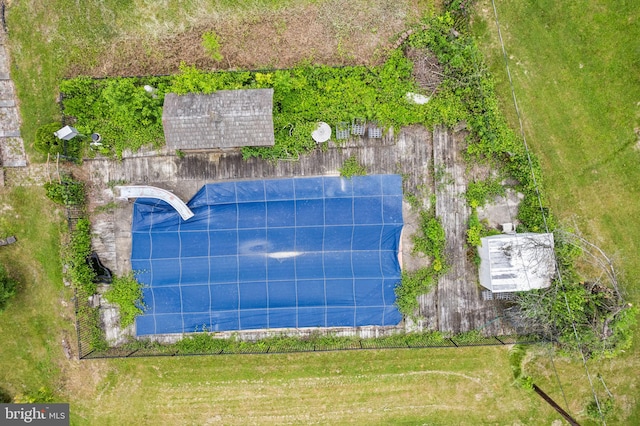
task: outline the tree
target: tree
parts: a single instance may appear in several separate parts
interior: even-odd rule
[[[6,306],[7,302],[10,298],[14,297],[16,293],[17,282],[9,276],[5,268],[0,264],[0,312],[2,312]]]
[[[630,347],[633,335],[632,330],[636,322],[637,310],[631,303],[626,302],[618,287],[618,280],[613,261],[599,248],[581,237],[558,230],[555,234],[555,252],[559,275],[550,288],[517,293],[513,305],[505,311],[505,317],[520,334],[535,333],[556,343],[560,348],[570,352],[577,351],[588,357],[613,356]]]

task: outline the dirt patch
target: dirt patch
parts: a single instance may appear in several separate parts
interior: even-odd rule
[[[233,19],[211,17],[209,21],[202,19],[183,31],[160,37],[132,35],[123,36],[106,48],[100,64],[92,68],[80,63],[67,71],[69,76],[82,75],[92,76],[170,74],[177,72],[181,62],[206,70],[229,69],[290,68],[303,61],[334,66],[343,65],[374,65],[382,62],[395,37],[408,25],[416,21],[421,11],[418,1],[401,4],[388,0],[369,2],[363,1],[332,0],[319,3],[296,6],[282,10],[264,12],[257,16],[244,16]],[[217,62],[208,56],[201,44],[202,33],[213,30],[220,38],[223,61]]]

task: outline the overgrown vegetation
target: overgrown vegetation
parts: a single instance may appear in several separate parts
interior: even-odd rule
[[[516,302],[519,316],[530,330],[557,341],[561,349],[567,352],[582,352],[588,357],[613,356],[629,348],[632,343],[633,327],[636,323],[637,309],[619,299],[611,289],[592,282],[563,281],[554,283],[551,288],[518,293]]]
[[[492,198],[506,194],[505,193],[505,189],[498,179],[490,179],[483,181],[473,181],[468,183],[466,192],[465,193],[465,197],[470,207],[476,209],[474,208],[483,207]]]
[[[595,278],[585,279],[575,266],[593,259],[594,253],[585,253],[577,244],[564,234],[556,233],[556,256],[560,274],[549,288],[517,293],[515,303],[507,312],[507,316],[515,327],[526,333],[536,333],[556,343],[561,351],[568,353],[582,352],[586,357],[600,358],[614,356],[630,348],[632,344],[633,330],[636,323],[637,308],[625,301],[617,288],[615,272],[602,267],[603,261],[598,258],[595,263],[600,266],[594,270]]]
[[[136,151],[144,145],[160,146],[164,144],[162,125],[162,107],[167,79],[155,78],[114,78],[99,80],[83,77],[61,81],[60,89],[64,96],[63,102],[65,115],[76,117],[79,121],[74,125],[81,134],[101,133],[102,139],[101,153],[121,156],[125,149]],[[154,88],[151,92],[146,91],[144,85]]]
[[[275,147],[248,147],[243,149],[244,158],[259,157],[268,159],[295,158],[315,148],[311,134],[320,119],[333,125],[342,122],[350,122],[356,117],[377,121],[385,126],[401,126],[422,121],[423,112],[420,106],[409,103],[404,97],[406,92],[417,90],[411,78],[412,63],[397,49],[383,65],[371,68],[359,67],[336,68],[303,64],[293,69],[264,72],[205,72],[184,64],[176,76],[140,78],[112,78],[97,80],[82,77],[63,81],[60,86],[64,99],[64,114],[77,118],[76,127],[83,133],[99,132],[103,138],[103,148],[118,157],[126,149],[136,150],[147,143],[156,146],[164,144],[161,119],[163,99],[166,93],[210,93],[225,89],[274,88],[273,116],[275,135]],[[144,84],[155,88],[153,94],[144,90]]]
[[[468,223],[468,228],[466,232],[467,236],[467,243],[470,248],[475,249],[475,247],[481,246],[481,239],[488,236],[500,234],[500,231],[490,228],[486,220],[480,221],[478,214],[476,209],[472,209]],[[479,261],[479,257],[477,257],[475,261]]]
[[[420,227],[418,232],[411,237],[414,244],[413,253],[426,257],[429,265],[412,272],[402,271],[402,281],[395,287],[396,303],[399,310],[403,315],[413,317],[418,306],[417,296],[428,293],[437,282],[438,277],[446,273],[449,267],[445,255],[445,233],[439,218],[435,217],[433,210],[429,211],[420,210]]]
[[[516,179],[519,183],[516,188],[525,195],[524,205],[529,206],[537,205],[542,182],[540,166],[535,157],[531,155],[531,164],[523,143],[509,127],[499,107],[493,80],[487,71],[481,54],[474,39],[462,30],[457,37],[451,30],[456,21],[450,13],[428,20],[429,30],[416,32],[409,37],[408,44],[414,47],[427,49],[434,53],[443,67],[444,78],[436,96],[428,103],[432,106],[426,112],[425,123],[429,125],[442,124],[452,126],[461,121],[466,121],[469,131],[467,154],[472,161],[487,162],[502,169],[501,173]],[[466,196],[470,204],[483,205],[489,196],[502,194],[498,181],[476,182],[470,185]],[[535,232],[544,231],[539,205],[537,210],[527,210],[525,214],[519,214],[519,218],[525,229]],[[550,230],[554,229],[553,221],[547,210],[547,224]]]
[[[357,157],[354,155],[352,155],[344,161],[343,165],[339,168],[340,176],[347,178],[351,178],[353,176],[362,176],[367,174],[367,170],[365,166],[361,165],[358,161]]]
[[[45,182],[44,187],[46,192],[46,196],[55,203],[66,206],[82,206],[85,202],[85,186],[84,182],[76,180],[72,177],[68,175],[64,175],[57,181]]]
[[[54,155],[63,153],[64,148],[63,144],[64,142],[55,136],[54,132],[58,131],[63,125],[59,122],[54,122],[41,126],[36,132],[35,137],[34,148],[38,151],[44,154],[52,154]]]
[[[204,329],[204,332],[192,334],[173,344],[160,344],[156,342],[144,340],[136,340],[123,345],[124,349],[143,352],[174,354],[194,354],[271,353],[305,351],[320,351],[346,349],[402,348],[439,347],[450,347],[470,345],[495,344],[500,343],[492,337],[485,337],[477,332],[464,333],[449,335],[436,331],[405,333],[399,333],[381,337],[364,339],[357,336],[340,336],[332,334],[316,333],[303,337],[280,335],[268,337],[253,341],[243,340],[236,338],[223,338]]]
[[[68,245],[65,252],[66,257],[65,262],[68,266],[68,275],[74,287],[82,291],[89,296],[95,293],[97,288],[95,281],[96,274],[87,261],[87,257],[91,254],[91,237],[90,220],[83,218],[76,223],[76,227],[72,234]]]
[[[105,300],[118,305],[120,316],[120,326],[124,328],[132,324],[137,316],[144,312],[144,305],[142,299],[142,285],[136,279],[132,272],[124,276],[118,277],[114,277],[109,290],[104,293]]]

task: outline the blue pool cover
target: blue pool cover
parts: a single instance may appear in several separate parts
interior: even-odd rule
[[[154,199],[138,199],[134,205],[131,264],[144,288],[143,301],[147,309],[136,321],[138,335],[203,331],[224,331],[249,329],[383,325],[397,325],[402,319],[396,307],[394,289],[401,277],[398,255],[400,234],[403,225],[401,176],[395,175],[373,175],[350,178],[320,177],[227,182],[206,185],[187,203],[196,215],[185,222],[168,203]]]

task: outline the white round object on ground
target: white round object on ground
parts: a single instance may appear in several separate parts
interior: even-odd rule
[[[312,133],[312,138],[318,143],[326,142],[330,139],[332,131],[330,126],[324,122],[319,122],[317,127]]]
[[[430,97],[420,94],[411,92],[407,92],[405,96],[408,101],[420,105],[425,104],[430,101]]]

